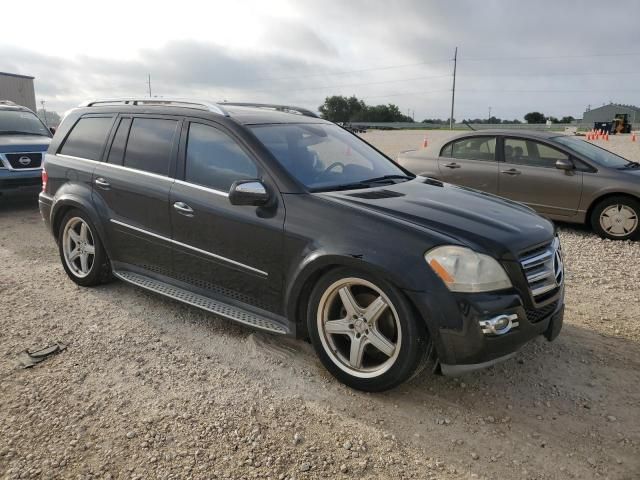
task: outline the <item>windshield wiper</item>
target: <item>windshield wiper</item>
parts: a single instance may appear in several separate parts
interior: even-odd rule
[[[636,162],[629,161],[629,163],[622,167],[621,168],[625,169],[640,168],[640,163]]]
[[[409,180],[410,180],[416,177],[414,177],[407,175],[384,175],[386,176],[382,176],[369,179],[358,182],[359,183],[367,184],[370,183],[375,183],[390,180],[400,179]]]
[[[0,134],[22,135],[31,135],[48,136],[47,134],[43,133],[29,132],[14,130],[0,130]]]

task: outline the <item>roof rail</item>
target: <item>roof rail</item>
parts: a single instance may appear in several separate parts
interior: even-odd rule
[[[210,111],[225,116],[229,116],[228,112],[221,106],[217,103],[197,100],[178,98],[113,98],[109,99],[100,99],[88,101],[81,103],[79,107],[122,105],[149,106],[174,106],[187,108],[191,108]]]
[[[246,107],[253,107],[271,109],[279,111],[286,112],[296,113],[301,115],[310,117],[319,118],[315,113],[307,109],[299,107],[286,105],[272,104],[236,102],[224,102],[223,105],[237,106]]]
[[[4,100],[0,99],[0,104],[10,106],[18,106],[15,102],[8,100]]]

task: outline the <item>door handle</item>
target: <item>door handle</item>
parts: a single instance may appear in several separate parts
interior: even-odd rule
[[[173,205],[174,209],[175,209],[181,214],[187,216],[193,216],[194,212],[194,211],[190,206],[183,202],[175,202]]]
[[[516,175],[520,175],[521,173],[522,172],[514,168],[512,168],[508,170],[502,170],[501,173],[514,176]]]
[[[94,182],[96,185],[97,186],[102,189],[107,190],[110,188],[110,184],[103,178],[101,177],[97,177]]]
[[[450,163],[443,165],[448,168],[453,169],[461,168],[462,167],[458,164],[454,162]]]

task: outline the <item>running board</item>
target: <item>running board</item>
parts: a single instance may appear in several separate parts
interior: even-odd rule
[[[285,334],[289,333],[285,327],[270,319],[242,308],[221,302],[167,283],[141,274],[129,271],[113,271],[114,275],[118,278],[124,281],[153,292],[199,308],[242,324],[270,332],[280,334]]]

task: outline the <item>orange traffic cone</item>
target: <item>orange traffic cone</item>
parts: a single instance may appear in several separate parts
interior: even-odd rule
[[[609,134],[607,133],[605,133],[604,139],[605,141],[609,141]]]
[[[423,140],[422,148],[427,148],[428,144],[428,141],[426,133]]]
[[[631,141],[634,142],[636,142],[636,135],[634,132],[631,137]]]
[[[586,136],[586,140],[589,141],[592,139],[592,135],[591,132],[587,132]]]

